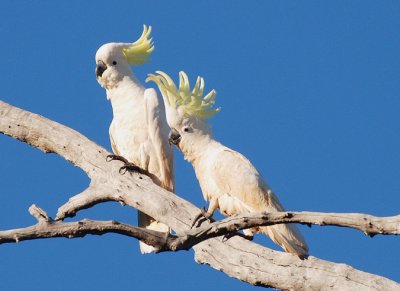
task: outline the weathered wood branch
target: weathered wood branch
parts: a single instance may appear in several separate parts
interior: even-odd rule
[[[68,223],[53,221],[47,214],[47,213],[35,205],[33,205],[29,208],[29,212],[39,221],[35,225],[23,228],[0,231],[0,244],[9,243],[18,243],[27,240],[62,237],[67,238],[78,238],[83,237],[89,234],[94,235],[102,235],[106,233],[116,233],[136,238],[155,246],[163,246],[167,247],[172,243],[175,238],[173,237],[169,238],[170,235],[155,231],[133,226],[115,221],[97,221],[85,219],[77,222],[68,222]]]
[[[197,244],[207,239],[220,235],[208,226],[189,230],[184,234],[179,236],[138,227],[116,221],[103,221],[84,219],[77,222],[68,222],[56,221],[49,217],[45,211],[33,204],[29,209],[30,214],[36,218],[38,223],[29,227],[0,231],[0,244],[9,243],[18,243],[27,240],[64,237],[65,238],[80,238],[89,235],[102,235],[108,233],[115,233],[135,238],[153,246],[157,252],[188,250]]]
[[[200,210],[190,203],[171,193],[155,185],[148,177],[135,173],[119,174],[120,162],[106,163],[107,151],[89,140],[74,130],[35,114],[14,107],[0,101],[0,132],[28,143],[46,152],[53,152],[58,154],[82,169],[87,173],[91,180],[91,192],[105,196],[110,193],[115,197],[120,197],[119,201],[123,202],[142,211],[173,228],[178,234],[186,232]],[[251,284],[288,290],[319,290],[323,289],[358,290],[392,290],[400,288],[400,284],[383,277],[363,272],[343,264],[338,264],[318,259],[310,256],[307,260],[301,260],[293,255],[268,249],[239,237],[235,236],[227,240],[216,238],[209,239],[195,246],[195,259],[198,263],[207,264],[231,276],[247,282]]]
[[[116,233],[136,238],[154,247],[157,252],[188,250],[200,243],[211,238],[222,236],[232,237],[240,230],[256,226],[266,226],[281,223],[300,223],[309,224],[347,226],[362,230],[369,235],[376,234],[399,234],[400,217],[380,218],[367,215],[355,214],[342,214],[334,213],[329,215],[338,218],[341,224],[337,225],[336,219],[327,218],[327,213],[293,212],[263,213],[232,216],[220,221],[204,224],[200,227],[189,229],[179,235],[166,234],[164,233],[133,226],[115,221],[97,221],[85,219],[78,222],[66,223],[59,221],[55,221],[48,216],[46,212],[34,205],[29,208],[29,212],[39,221],[37,225],[24,228],[4,231],[0,231],[0,244],[5,243],[36,239],[56,237],[65,237],[70,238],[83,237],[88,234],[97,235],[101,235],[107,233]],[[85,206],[94,204],[95,199],[84,199],[87,203]],[[382,222],[382,220],[389,220],[389,229],[382,228],[382,224],[388,224],[386,221]],[[80,199],[84,194],[79,194]]]
[[[388,217],[378,217],[370,215],[357,213],[332,213],[310,212],[276,212],[274,213],[255,213],[243,215],[232,216],[220,221],[212,223],[208,227],[220,235],[230,234],[236,231],[257,226],[266,226],[283,223],[298,223],[307,225],[334,226],[353,228],[359,230],[372,237],[378,234],[387,235],[400,235],[400,215]],[[205,231],[204,227],[201,228]]]
[[[309,225],[312,224],[323,226],[335,226],[353,228],[361,231],[371,237],[378,234],[387,235],[400,235],[400,216],[382,217],[378,217],[366,214],[354,213],[332,213],[310,212],[276,212],[274,213],[255,213],[228,217],[223,220],[198,228],[200,232],[205,232],[210,233],[211,228],[215,234],[211,237],[231,234],[240,230],[257,226],[265,226],[283,223],[297,223]],[[74,196],[66,203],[59,208],[56,219],[61,220],[67,217],[72,217],[80,210],[99,203],[109,201],[115,201],[129,205],[130,202],[126,196],[109,192],[98,195],[93,195],[89,196],[80,194]]]

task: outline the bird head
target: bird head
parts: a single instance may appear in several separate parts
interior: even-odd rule
[[[133,74],[129,66],[136,65],[136,66],[141,65],[149,61],[149,57],[154,49],[154,47],[151,37],[150,39],[151,27],[144,26],[143,33],[139,39],[132,43],[108,43],[101,46],[96,53],[96,78],[101,86],[107,89],[117,85],[125,76]]]
[[[216,90],[211,90],[207,95],[203,97],[205,83],[203,78],[198,77],[192,90],[186,73],[182,71],[179,74],[179,89],[172,80],[165,72],[157,71],[156,74],[149,74],[145,82],[154,81],[157,85],[162,94],[165,105],[167,121],[171,129],[169,136],[169,141],[179,147],[179,144],[184,143],[193,137],[198,136],[210,135],[210,128],[206,121],[206,119],[211,117],[221,110],[212,108],[215,102],[216,94]]]

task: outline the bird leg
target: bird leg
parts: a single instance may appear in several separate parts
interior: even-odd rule
[[[218,207],[219,207],[218,200],[217,198],[214,198],[210,200],[210,203],[207,211],[204,206],[199,210],[201,211],[195,218],[192,223],[191,228],[193,228],[196,224],[196,227],[199,227],[201,225],[201,221],[205,221],[206,220],[210,222],[214,222],[215,220],[212,218],[213,214]]]
[[[200,223],[204,220],[207,220],[211,222],[212,222],[215,220],[211,217],[213,216],[212,212],[211,214],[207,211],[205,207],[203,206],[204,207],[200,208],[200,213],[195,217],[191,226],[192,229],[196,224],[196,227],[198,227],[203,223]]]
[[[232,232],[234,233],[229,233],[223,236],[222,240],[225,241],[229,239],[234,236],[239,236],[247,240],[252,241],[254,237],[253,235],[247,235],[243,233],[239,232]]]
[[[254,237],[254,236],[253,232],[249,229],[244,229],[243,232],[243,238],[248,239],[246,240],[252,241]]]
[[[115,160],[117,160],[121,161],[125,164],[129,163],[129,161],[122,156],[118,155],[110,154],[112,155],[107,155],[106,160],[108,162]]]
[[[253,233],[254,232],[249,229],[244,229],[242,233],[238,231],[239,232],[234,232],[226,234],[223,237],[223,241],[225,241],[236,235],[241,237],[247,240],[252,241],[254,237]]]
[[[123,162],[125,164],[119,169],[119,173],[122,175],[126,173],[126,171],[138,172],[139,173],[148,175],[148,172],[138,166],[133,163],[130,162],[125,158],[121,156],[117,155],[109,155],[106,157],[106,161],[109,162],[114,160],[118,160]]]
[[[143,174],[148,175],[148,172],[136,165],[132,163],[127,163],[119,169],[119,173],[122,175],[126,173],[126,171],[137,172]]]

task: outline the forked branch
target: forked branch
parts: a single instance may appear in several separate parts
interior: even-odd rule
[[[106,163],[106,156],[110,153],[74,130],[35,114],[19,109],[0,101],[0,132],[29,144],[47,153],[56,153],[85,171],[91,180],[90,186],[85,192],[92,195],[78,194],[58,210],[58,219],[73,215],[77,211],[105,201],[118,201],[133,207],[170,226],[181,237],[202,229],[190,230],[190,225],[200,212],[198,208],[176,195],[157,186],[146,176],[134,173],[119,174],[120,162]],[[250,284],[287,290],[318,290],[335,288],[341,290],[393,290],[400,289],[400,284],[383,277],[363,272],[346,265],[329,262],[310,256],[307,260],[302,260],[290,254],[274,251],[246,240],[235,235],[228,240],[218,237],[205,240],[193,246],[196,263],[208,264],[232,277],[237,278]],[[358,228],[369,234],[398,232],[398,217],[386,218],[381,221],[371,220],[372,226],[366,221],[361,221],[357,227],[351,219],[346,221],[340,221],[341,217],[313,217],[304,213],[293,213],[293,217],[264,217],[238,218],[232,217],[216,224],[203,225],[210,230],[204,232],[205,238],[210,234],[222,235],[224,227],[230,231],[246,227],[251,223],[267,223],[282,223],[295,222],[340,225]],[[129,226],[107,222],[96,230],[96,222],[90,231],[90,221],[83,221],[83,225],[87,228],[87,232],[102,231],[119,228],[134,232]],[[40,221],[34,230],[51,225],[72,226],[62,222],[54,222],[40,210],[34,209],[33,214]],[[80,198],[84,196],[88,197],[94,195],[97,201],[88,202]],[[79,226],[78,221],[73,229]]]

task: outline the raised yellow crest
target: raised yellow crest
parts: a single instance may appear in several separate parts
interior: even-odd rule
[[[125,58],[130,65],[141,65],[148,62],[150,54],[154,51],[154,45],[152,39],[153,38],[149,38],[152,29],[150,25],[148,28],[144,24],[143,32],[140,38],[129,46],[122,49]]]
[[[188,117],[190,116],[202,119],[210,118],[218,112],[219,112],[221,108],[212,109],[215,102],[216,94],[216,90],[211,90],[207,95],[203,97],[205,83],[203,77],[198,77],[192,90],[187,76],[183,71],[179,72],[179,77],[180,81],[179,88],[176,87],[172,79],[165,73],[161,71],[155,71],[159,75],[149,74],[145,82],[152,81],[156,83],[164,97],[164,99],[168,104],[165,105],[173,108],[184,114]]]

